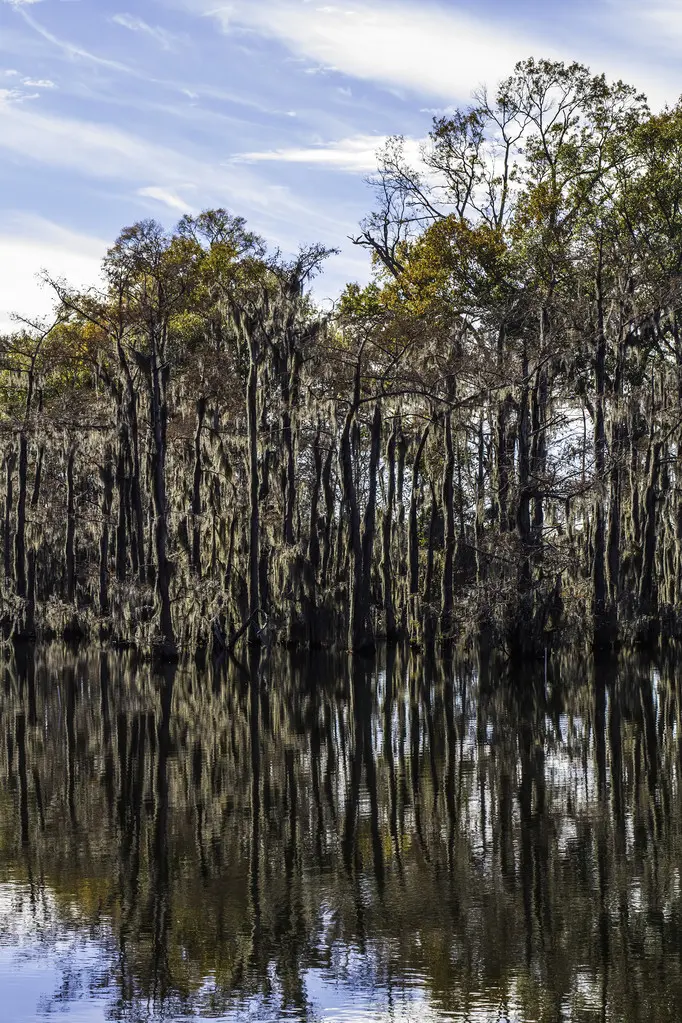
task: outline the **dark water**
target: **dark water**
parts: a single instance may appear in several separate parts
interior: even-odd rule
[[[376,668],[322,658],[298,665],[277,653],[247,675],[179,669],[162,678],[121,658],[94,652],[77,656],[53,650],[3,655],[0,665],[0,1020],[19,1023],[53,1017],[76,1021],[217,1019],[221,1020],[468,1021],[678,1021],[682,1005],[682,750],[680,672],[671,658],[657,667],[632,657],[598,667],[576,652],[513,679],[486,659],[429,664],[415,654],[384,655]]]

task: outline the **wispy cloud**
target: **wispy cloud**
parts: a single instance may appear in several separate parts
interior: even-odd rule
[[[96,65],[118,71],[130,73],[131,69],[124,63],[99,56],[80,46],[55,35],[38,22],[23,7],[27,0],[23,0],[22,4],[18,9],[25,22],[42,38],[60,50],[64,55],[73,60],[83,60]],[[29,3],[36,2],[36,0],[28,0]]]
[[[659,57],[682,56],[682,6],[678,0],[655,0],[643,3],[630,0],[607,0],[606,4],[596,13],[609,28],[615,38],[619,38],[642,49],[652,51]]]
[[[193,206],[228,205],[258,219],[265,233],[294,234],[295,226],[305,224],[310,234],[328,237],[348,232],[348,224],[343,224],[321,204],[310,203],[309,197],[297,197],[286,187],[268,182],[250,170],[202,152],[191,153],[153,142],[110,125],[48,115],[12,102],[12,97],[0,93],[0,148],[39,165],[67,171],[78,178],[113,182],[123,187],[148,190],[145,195],[172,208],[186,210],[189,206],[180,198],[189,192]]]
[[[40,79],[24,78],[22,81],[23,86],[44,89],[53,89],[57,87],[52,80],[46,79]]]
[[[304,164],[356,174],[367,174],[376,170],[378,162],[378,153],[385,145],[387,140],[386,136],[359,134],[342,140],[306,147],[293,147],[239,154],[233,158],[233,162],[256,163],[283,163]],[[420,160],[420,142],[416,140],[406,140],[404,151],[409,162],[416,165]]]
[[[16,104],[25,102],[25,101],[39,98],[39,93],[28,93],[19,89],[8,89],[0,88],[0,108],[5,104]]]
[[[151,38],[164,50],[170,51],[176,48],[178,43],[178,37],[159,26],[152,26],[139,17],[125,13],[115,14],[110,20],[117,25],[132,32],[141,34]]]
[[[409,4],[395,0],[385,0],[380,4],[361,0],[352,6],[316,5],[298,0],[235,0],[227,5],[205,0],[185,0],[189,5],[219,19],[224,29],[247,28],[282,42],[294,53],[325,68],[333,68],[352,76],[450,99],[468,97],[473,87],[485,81],[493,82],[512,69],[515,61],[537,52],[550,57],[556,49],[546,41],[528,37],[500,19],[496,23],[472,17],[456,9],[427,3]]]
[[[170,147],[153,143],[109,124],[48,115],[35,111],[19,110],[12,101],[12,96],[0,94],[0,147],[33,161],[75,172],[86,177],[124,181],[157,179],[162,186],[212,182],[215,188],[218,178],[223,177],[228,185],[228,175],[211,164],[176,151]]]
[[[512,5],[499,5],[496,16],[469,14],[449,0],[355,0],[352,6],[339,3],[322,4],[305,0],[171,0],[195,12],[218,19],[225,33],[252,32],[277,42],[308,64],[307,73],[335,71],[396,90],[405,90],[451,104],[466,101],[476,87],[484,83],[493,86],[512,70],[516,62],[530,56],[582,61],[613,78],[623,78],[646,91],[655,106],[675,100],[680,90],[679,71],[671,57],[682,54],[682,8],[678,0],[653,0],[650,4],[629,0],[595,0],[591,6],[583,6],[568,19],[568,3],[558,3],[545,18],[537,18],[532,30],[524,29],[506,13]]]
[[[141,197],[151,199],[171,209],[183,213],[193,212],[193,207],[183,199],[175,192],[165,188],[154,186],[148,186],[137,190],[137,194]]]

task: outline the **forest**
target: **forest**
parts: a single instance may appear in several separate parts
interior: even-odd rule
[[[310,288],[331,252],[312,244],[290,259],[269,249],[237,213],[219,209],[184,216],[172,232],[148,220],[124,229],[103,260],[99,286],[83,292],[46,275],[55,311],[50,321],[17,321],[17,330],[0,338],[0,427],[2,450],[2,630],[13,639],[93,637],[172,661],[184,653],[226,654],[240,641],[373,652],[379,640],[403,640],[419,648],[479,634],[524,657],[577,632],[598,648],[682,633],[682,104],[653,114],[638,90],[577,65],[527,59],[496,90],[475,92],[471,105],[435,119],[414,167],[399,136],[380,151],[365,218],[353,240],[372,258],[371,284],[349,283],[331,310],[318,308]]]

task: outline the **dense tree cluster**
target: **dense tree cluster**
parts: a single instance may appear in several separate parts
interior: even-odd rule
[[[102,288],[82,294],[51,280],[58,299],[54,324],[26,326],[2,341],[1,422],[4,468],[4,617],[14,632],[104,630],[111,638],[174,655],[179,646],[226,649],[246,631],[257,642],[267,630],[288,643],[372,649],[379,634],[421,642],[453,636],[466,624],[491,628],[515,649],[530,649],[559,626],[586,621],[597,643],[609,642],[626,628],[647,635],[659,620],[675,632],[682,574],[682,105],[653,115],[635,90],[573,65],[529,60],[495,91],[476,95],[472,107],[435,120],[417,168],[408,165],[401,140],[393,139],[379,159],[375,207],[355,241],[372,251],[374,281],[364,288],[349,284],[333,314],[321,315],[306,290],[328,253],[316,247],[287,262],[223,209],[184,219],[170,235],[149,221],[125,230],[104,260]]]

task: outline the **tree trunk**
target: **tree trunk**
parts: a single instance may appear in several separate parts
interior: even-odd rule
[[[329,583],[329,570],[332,554],[332,543],[335,506],[335,494],[332,482],[332,471],[335,448],[333,439],[330,444],[324,466],[322,477],[322,483],[325,500],[325,510],[321,583],[325,589]],[[338,519],[342,520],[341,514]]]
[[[26,433],[22,430],[19,441],[18,490],[17,513],[17,522],[15,538],[15,575],[17,595],[23,599],[26,595],[26,558],[25,543],[26,521],[27,482],[28,468],[28,445]]]
[[[248,594],[250,623],[248,640],[252,643],[260,643],[258,616],[260,608],[260,531],[259,498],[258,441],[258,410],[257,399],[259,346],[255,335],[252,331],[249,337],[250,360],[247,387],[247,416],[249,483],[249,535],[248,558]]]
[[[421,463],[424,451],[429,434],[430,427],[427,425],[422,432],[417,449],[412,469],[411,492],[408,519],[409,517],[408,553],[410,588],[410,596],[416,598],[419,593],[419,548],[417,508],[420,489],[420,481]]]
[[[485,486],[484,463],[484,417],[482,411],[479,416],[477,463],[476,508],[475,530],[476,552],[476,580],[479,585],[484,581],[485,567],[483,559],[483,547],[485,528]]]
[[[12,535],[11,531],[13,503],[13,474],[16,461],[16,455],[13,447],[10,447],[5,453],[6,482],[4,526],[4,576],[8,583],[12,577]]]
[[[76,450],[76,445],[72,442],[68,448],[66,477],[67,483],[67,523],[65,549],[65,598],[67,603],[74,604],[76,592],[75,539],[75,504],[74,481],[74,466]]]
[[[33,490],[31,500],[31,507],[36,508],[39,504],[41,489],[45,444],[39,444]]]
[[[540,555],[542,551],[542,539],[544,523],[544,510],[542,490],[542,482],[546,472],[547,452],[546,429],[548,394],[549,388],[547,366],[541,366],[536,372],[536,382],[533,389],[532,418],[531,475],[534,493],[532,531],[534,545]]]
[[[367,649],[374,649],[374,640],[371,622],[371,583],[374,543],[376,527],[377,480],[381,446],[382,412],[381,403],[376,401],[370,435],[370,452],[368,472],[368,495],[363,526],[362,549],[362,588],[361,592],[363,627],[365,638],[361,646]]]
[[[397,439],[397,422],[396,419],[388,442],[385,459],[388,473],[388,481],[385,507],[382,524],[382,566],[385,630],[388,640],[394,640],[397,636],[393,591],[393,577],[391,561],[391,551],[393,527],[393,515],[396,484],[395,459]]]
[[[504,395],[498,403],[494,435],[494,444],[496,456],[496,509],[498,526],[501,532],[507,532],[509,528],[509,512],[508,507],[511,465],[513,460],[513,449],[511,460],[509,456],[509,438],[507,429],[512,403],[510,395]],[[497,370],[501,380],[506,377],[506,370],[504,365],[506,336],[505,326],[501,325],[498,332],[497,345]]]
[[[129,442],[132,459],[130,490],[135,526],[135,543],[137,547],[137,563],[140,583],[144,584],[146,580],[145,539],[141,479],[141,469],[137,404],[138,400],[135,385],[121,340],[117,337],[117,351],[121,370],[124,378],[127,401],[125,415],[127,419],[126,430],[126,442],[128,443],[127,431],[129,430]]]
[[[30,546],[27,555],[27,592],[26,605],[25,628],[25,634],[28,639],[34,638],[36,633],[35,620],[36,590],[36,556],[34,547]]]
[[[127,529],[127,520],[129,492],[129,482],[126,469],[128,458],[129,440],[125,424],[121,423],[119,427],[116,476],[116,480],[118,495],[118,513],[116,535],[116,574],[119,581],[125,581],[127,574],[127,548],[128,544]],[[135,544],[135,553],[134,562],[137,568],[137,545]]]
[[[428,535],[426,558],[426,566],[423,593],[423,600],[424,604],[430,604],[433,599],[433,593],[434,559],[439,521],[439,506],[434,483],[429,481],[431,498]]]
[[[661,458],[661,442],[655,442],[650,446],[647,461],[649,471],[644,501],[643,550],[639,592],[640,612],[645,615],[652,615],[656,613],[657,607],[655,568],[656,534],[657,520],[656,510]]]
[[[355,600],[355,619],[356,627],[353,639],[353,651],[373,653],[375,645],[371,617],[371,584],[373,553],[376,524],[376,510],[377,476],[380,453],[382,417],[381,405],[378,401],[375,406],[370,435],[370,452],[368,472],[368,495],[364,518],[362,540],[362,565],[360,590]]]
[[[197,426],[194,441],[194,464],[192,502],[192,568],[196,576],[200,579],[202,575],[201,554],[201,519],[202,509],[201,490],[202,474],[201,451],[201,436],[206,408],[206,399],[202,395],[197,401],[196,406]]]
[[[453,597],[453,583],[454,561],[456,545],[454,506],[454,481],[455,459],[452,432],[452,422],[451,415],[448,411],[445,416],[444,431],[444,466],[442,484],[442,502],[445,532],[444,533],[444,549],[441,592],[442,592],[441,632],[445,637],[451,634],[454,602]]]
[[[99,547],[99,609],[101,617],[106,617],[110,614],[109,592],[109,522],[113,500],[114,474],[108,460],[101,470],[101,475],[103,488],[102,505],[102,520]]]
[[[607,608],[605,558],[605,517],[602,491],[605,481],[606,451],[605,420],[606,350],[606,342],[604,318],[604,300],[602,290],[601,252],[596,280],[597,327],[597,338],[594,367],[595,392],[594,439],[595,465],[594,545],[592,577],[593,585],[592,608],[595,640],[600,646],[607,637],[605,633]]]
[[[399,571],[401,575],[404,573],[404,543],[405,509],[404,493],[405,487],[405,465],[407,450],[407,442],[403,431],[402,422],[400,422],[398,428],[397,455],[397,491],[398,513],[399,551],[400,562],[399,565]]]
[[[620,585],[621,518],[622,458],[624,428],[622,422],[613,422],[611,428],[611,466],[610,473],[607,560],[608,601],[615,610],[618,602]]]
[[[520,546],[519,591],[522,595],[529,591],[531,584],[531,567],[530,562],[532,542],[531,517],[531,486],[530,471],[531,449],[531,426],[529,404],[530,393],[528,356],[524,346],[522,361],[522,383],[519,407],[518,442],[518,498],[516,520]]]
[[[293,545],[295,541],[294,518],[296,495],[294,433],[292,426],[292,396],[296,394],[297,388],[298,358],[295,352],[290,355],[283,375],[282,392],[282,399],[283,407],[281,420],[285,462],[283,473],[283,494],[284,500],[283,537],[285,545]],[[291,380],[288,374],[288,365],[291,361]]]
[[[360,527],[360,517],[354,471],[351,437],[356,411],[359,405],[360,397],[361,355],[356,364],[353,401],[345,418],[339,446],[340,473],[343,485],[343,492],[349,536],[351,564],[350,608],[348,642],[349,649],[358,650],[366,640],[366,623],[363,604],[363,548]]]
[[[156,561],[156,591],[161,639],[160,653],[163,658],[174,659],[177,653],[172,617],[170,593],[171,566],[167,556],[168,526],[166,483],[166,435],[167,429],[166,370],[162,364],[162,353],[165,349],[164,338],[159,336],[159,328],[153,322],[150,327],[151,349],[151,409],[153,446],[151,454],[152,460],[151,466],[154,514],[154,542]],[[161,332],[166,331],[162,325]]]
[[[316,580],[320,565],[320,549],[318,525],[319,515],[319,501],[322,473],[322,455],[320,443],[321,439],[321,424],[318,420],[317,428],[313,444],[313,463],[314,471],[311,491],[308,546],[308,557],[314,576]]]

